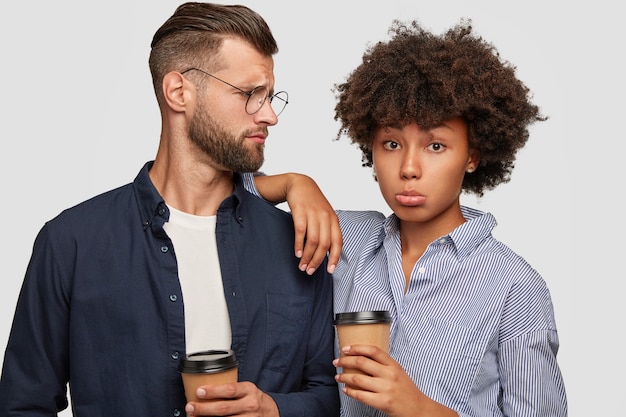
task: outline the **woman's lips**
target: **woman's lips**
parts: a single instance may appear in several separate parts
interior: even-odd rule
[[[426,197],[415,192],[403,192],[405,193],[396,194],[395,198],[398,203],[405,206],[418,206],[424,203],[426,199]]]

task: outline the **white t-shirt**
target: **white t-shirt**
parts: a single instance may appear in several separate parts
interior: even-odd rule
[[[224,293],[215,235],[216,216],[198,216],[185,213],[170,207],[170,217],[164,228],[173,243],[175,253],[178,265],[178,273],[183,296],[185,318],[186,354],[210,349],[230,349],[231,343],[231,333],[230,322]]]

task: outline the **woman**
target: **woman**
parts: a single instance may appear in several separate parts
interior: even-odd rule
[[[396,21],[391,28],[391,40],[373,45],[365,53],[361,64],[352,72],[344,83],[337,85],[336,119],[342,124],[339,135],[346,134],[363,152],[363,165],[372,167],[383,197],[394,213],[387,218],[379,212],[338,211],[344,246],[334,274],[335,312],[381,309],[389,310],[393,319],[389,354],[371,345],[346,346],[334,363],[337,368],[356,368],[367,374],[339,373],[336,378],[342,388],[342,416],[567,416],[567,400],[556,356],[559,344],[550,294],[541,276],[520,256],[490,234],[496,223],[494,216],[460,205],[461,192],[479,195],[509,180],[517,151],[526,144],[531,123],[545,119],[530,99],[529,89],[516,77],[514,67],[502,60],[492,45],[473,33],[469,22],[463,22],[440,36],[424,30],[416,21],[406,24]],[[318,191],[306,176],[289,175],[257,178],[258,192],[273,202],[287,197],[279,191],[292,189]]]

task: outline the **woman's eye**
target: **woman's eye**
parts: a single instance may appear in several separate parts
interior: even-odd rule
[[[434,143],[429,144],[427,148],[431,151],[434,152],[441,152],[445,149],[445,145],[441,144],[443,143],[434,142]]]
[[[385,141],[383,144],[384,149],[390,150],[394,150],[399,148],[399,144],[397,142],[393,141]]]

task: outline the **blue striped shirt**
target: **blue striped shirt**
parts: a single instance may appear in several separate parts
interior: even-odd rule
[[[413,268],[407,292],[402,266],[399,221],[394,214],[385,219],[383,214],[371,211],[338,211],[344,242],[342,256],[334,274],[334,294],[335,312],[387,309],[392,317],[390,354],[407,372],[420,390],[429,397],[453,409],[461,416],[524,416],[547,417],[568,415],[564,385],[556,357],[559,344],[550,294],[542,277],[521,257],[490,234],[497,223],[491,214],[461,207],[467,221],[451,233],[432,242]],[[384,414],[342,394],[342,417],[380,416]]]

